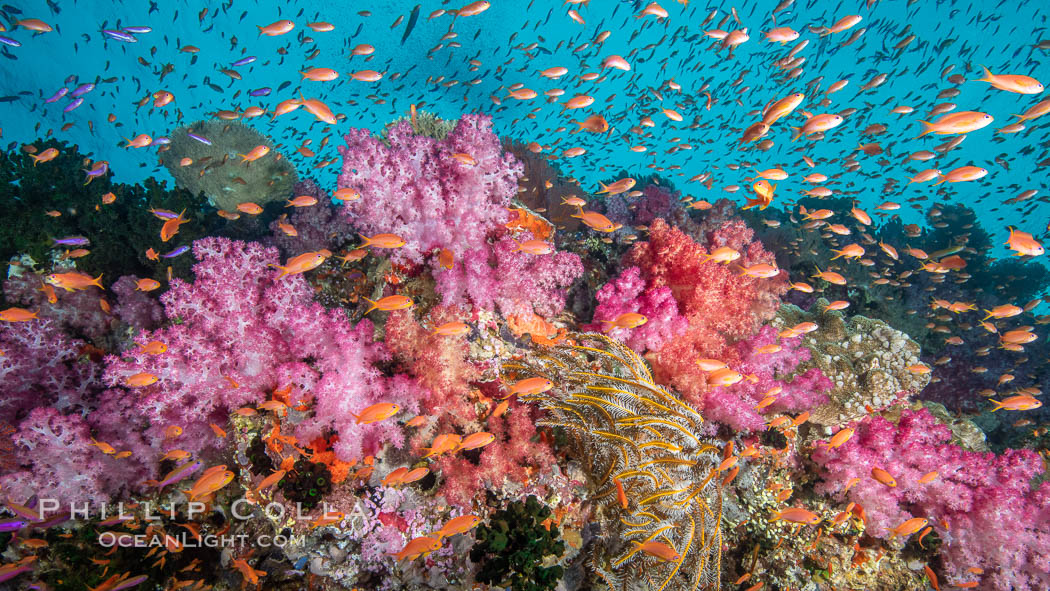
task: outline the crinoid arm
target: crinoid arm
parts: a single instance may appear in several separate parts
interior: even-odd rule
[[[580,461],[588,472],[594,489],[589,501],[594,502],[603,527],[603,543],[597,544],[590,559],[594,571],[612,590],[682,591],[720,588],[722,485],[716,471],[722,460],[722,442],[700,436],[701,415],[675,395],[656,383],[645,361],[628,347],[599,333],[571,334],[564,344],[537,347],[524,360],[505,363],[501,369],[507,381],[542,375],[554,383],[554,389],[521,398],[547,411],[541,425],[564,429],[576,442]],[[649,551],[654,543],[678,556],[659,556]]]

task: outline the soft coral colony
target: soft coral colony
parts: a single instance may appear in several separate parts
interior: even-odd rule
[[[321,577],[346,588],[491,585],[516,588],[612,588],[715,589],[734,583],[752,588],[873,588],[926,589],[929,584],[1039,590],[1050,586],[1050,489],[1039,454],[1025,448],[991,452],[975,424],[921,398],[931,375],[897,316],[865,317],[808,294],[838,285],[794,280],[729,202],[693,208],[660,177],[611,179],[604,198],[572,195],[551,166],[523,165],[502,147],[485,115],[465,115],[452,125],[427,115],[428,131],[406,118],[378,138],[359,128],[347,133],[334,205],[314,180],[300,180],[285,204],[241,208],[185,244],[183,270],[169,277],[152,266],[164,237],[192,231],[203,205],[183,216],[160,206],[174,198],[153,186],[154,239],[138,262],[115,256],[101,288],[72,261],[40,262],[24,256],[5,284],[0,340],[5,444],[0,486],[11,515],[0,522],[8,573],[55,586],[72,571],[89,586],[144,581],[202,586],[219,578],[256,585],[316,585]],[[81,532],[169,534],[158,548],[125,548],[105,559]],[[281,551],[255,543],[222,554],[201,548],[202,535],[285,536]],[[67,515],[68,503],[111,504],[120,501],[134,507],[126,517]],[[544,219],[546,191],[562,200],[563,219]],[[1006,413],[1024,409],[1031,390],[1001,401]],[[145,501],[166,510],[147,518]],[[208,509],[190,512],[190,499]]]

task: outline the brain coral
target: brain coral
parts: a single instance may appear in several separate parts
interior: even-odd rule
[[[179,128],[170,134],[170,144],[168,149],[160,153],[160,161],[173,175],[178,186],[195,194],[203,192],[215,207],[232,212],[239,203],[252,202],[262,205],[269,202],[290,198],[293,185],[298,179],[294,165],[275,150],[272,142],[264,135],[241,123],[225,121],[201,121]],[[247,154],[257,146],[267,146],[270,151],[265,155],[251,162],[245,162],[239,155]],[[191,133],[211,143],[206,143],[190,136]],[[186,157],[192,161],[186,165],[181,165]]]

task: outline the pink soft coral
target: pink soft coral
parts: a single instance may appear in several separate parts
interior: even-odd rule
[[[604,285],[596,294],[598,304],[594,314],[594,324],[587,329],[604,331],[610,336],[620,340],[639,353],[657,349],[670,340],[684,333],[688,327],[688,320],[680,314],[678,305],[669,286],[647,288],[639,267],[633,266],[624,270],[621,274]],[[610,323],[621,315],[630,312],[639,313],[646,317],[646,323],[632,329],[611,327]]]
[[[824,481],[817,491],[839,494],[853,477],[860,481],[850,489],[847,498],[865,507],[868,534],[887,538],[890,530],[913,516],[926,517],[945,542],[940,549],[947,573],[958,581],[973,579],[963,571],[970,567],[984,568],[987,588],[1021,591],[1050,588],[1050,514],[1046,503],[1050,495],[1050,482],[1044,482],[1038,490],[1031,490],[1032,477],[1044,470],[1039,456],[1028,450],[1008,450],[1003,454],[970,452],[950,443],[952,431],[938,422],[928,410],[904,411],[897,425],[880,416],[862,422],[849,442],[831,451],[822,446],[811,456],[823,470]],[[884,469],[896,479],[897,487],[889,487],[870,477],[873,466]],[[925,485],[918,480],[934,470],[939,476]],[[950,527],[945,531],[942,520]]]
[[[583,273],[583,266],[577,254],[561,251],[543,255],[534,255],[520,251],[508,233],[504,233],[491,244],[483,243],[466,251],[450,270],[442,269],[435,260],[433,272],[436,282],[435,290],[442,296],[444,305],[465,305],[491,310],[495,305],[504,316],[535,313],[549,318],[564,309],[566,288]],[[530,233],[522,233],[520,240],[531,239]]]
[[[7,497],[22,503],[33,495],[58,500],[62,509],[68,508],[70,503],[90,502],[92,510],[106,502],[127,483],[122,477],[125,471],[120,461],[104,454],[92,444],[89,426],[79,414],[65,415],[53,407],[39,407],[31,412],[12,437],[21,468],[0,478],[0,483]]]
[[[312,402],[313,414],[299,424],[295,433],[300,440],[311,441],[333,428],[340,436],[335,451],[344,460],[375,452],[382,443],[404,444],[401,430],[394,421],[358,425],[352,415],[377,402],[395,402],[409,412],[418,411],[418,401],[424,394],[412,378],[384,375],[374,366],[390,357],[384,346],[373,342],[370,321],[351,326],[342,310],[326,310],[312,300],[312,290],[300,274],[277,280],[278,272],[268,267],[279,262],[276,249],[220,238],[208,238],[195,242],[192,250],[200,262],[194,267],[195,283],[173,280],[170,289],[161,297],[170,326],[138,335],[140,344],[156,339],[167,344],[168,352],[151,356],[134,347],[119,357],[109,357],[105,377],[112,386],[121,386],[129,375],[146,371],[159,377],[158,383],[137,390],[139,407],[151,423],[147,435],[155,442],[163,440],[165,428],[174,424],[185,428],[179,446],[192,452],[219,445],[208,423],[226,424],[228,413],[242,405],[262,402],[271,391],[291,385],[293,401]]]
[[[394,262],[423,262],[424,256],[437,249],[450,249],[458,258],[469,250],[483,246],[487,236],[510,218],[507,208],[516,192],[522,166],[512,155],[503,153],[498,138],[491,130],[491,118],[481,115],[464,115],[444,141],[414,134],[410,122],[403,121],[388,130],[389,147],[365,129],[352,129],[345,137],[348,146],[338,148],[345,162],[337,183],[340,188],[352,187],[361,193],[360,199],[347,202],[346,209],[356,227],[365,234],[394,233],[406,240],[406,245],[389,253]],[[467,154],[475,163],[464,163],[453,154]]]
[[[727,220],[702,237],[701,243],[657,218],[649,227],[649,240],[634,245],[625,258],[625,264],[638,266],[648,288],[668,288],[674,296],[681,314],[688,320],[689,326],[685,332],[647,355],[657,379],[679,391],[687,401],[704,408],[703,397],[707,389],[706,375],[696,365],[696,359],[710,357],[722,359],[732,367],[740,359],[730,345],[753,334],[761,324],[772,318],[779,306],[781,296],[788,288],[784,272],[773,278],[756,278],[742,274],[738,266],[706,261],[702,256],[719,247],[727,246],[740,252],[737,265],[775,264],[774,256],[763,249],[760,242],[752,241],[753,233],[741,220]]]
[[[702,411],[706,417],[728,425],[738,430],[761,430],[765,428],[766,415],[773,413],[800,412],[810,410],[828,401],[828,397],[823,393],[834,385],[819,369],[813,368],[790,379],[799,364],[810,359],[811,351],[801,345],[802,337],[779,339],[774,328],[767,325],[752,337],[735,345],[735,355],[740,361],[733,366],[734,370],[749,377],[732,386],[710,388],[703,399]],[[781,388],[776,400],[761,411],[755,410],[758,403],[775,387]],[[778,343],[781,349],[772,353],[759,352],[759,348]]]
[[[15,424],[37,406],[51,406],[61,410],[82,407],[97,384],[97,365],[79,358],[79,350],[84,345],[82,341],[71,339],[61,331],[54,320],[39,319],[20,323],[0,323],[0,350],[4,353],[0,358],[0,382],[3,386],[3,392],[0,396],[0,415],[4,421]]]

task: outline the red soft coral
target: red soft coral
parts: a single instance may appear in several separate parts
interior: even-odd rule
[[[739,266],[749,266],[761,263],[775,265],[775,258],[756,241],[752,241],[753,232],[740,220],[727,220],[706,234],[703,245],[661,219],[657,219],[649,226],[649,240],[635,245],[625,257],[625,264],[638,266],[649,287],[668,287],[678,303],[680,313],[690,322],[687,331],[647,356],[658,380],[675,388],[688,401],[702,408],[704,394],[707,390],[706,375],[694,364],[698,358],[720,358],[732,366],[740,358],[728,345],[751,335],[763,323],[772,318],[779,304],[779,297],[788,290],[786,272],[772,278],[755,278],[741,273]],[[705,260],[702,256],[723,245],[732,248],[741,254],[735,265],[725,265]]]
[[[500,489],[508,479],[521,484],[528,482],[531,474],[549,469],[554,461],[549,445],[542,441],[532,441],[536,434],[535,423],[537,410],[529,405],[516,404],[510,412],[499,418],[489,418],[486,428],[495,436],[495,441],[482,449],[477,464],[464,457],[462,453],[444,457],[438,460],[437,467],[443,478],[441,492],[449,504],[470,508],[472,499],[483,489]]]

